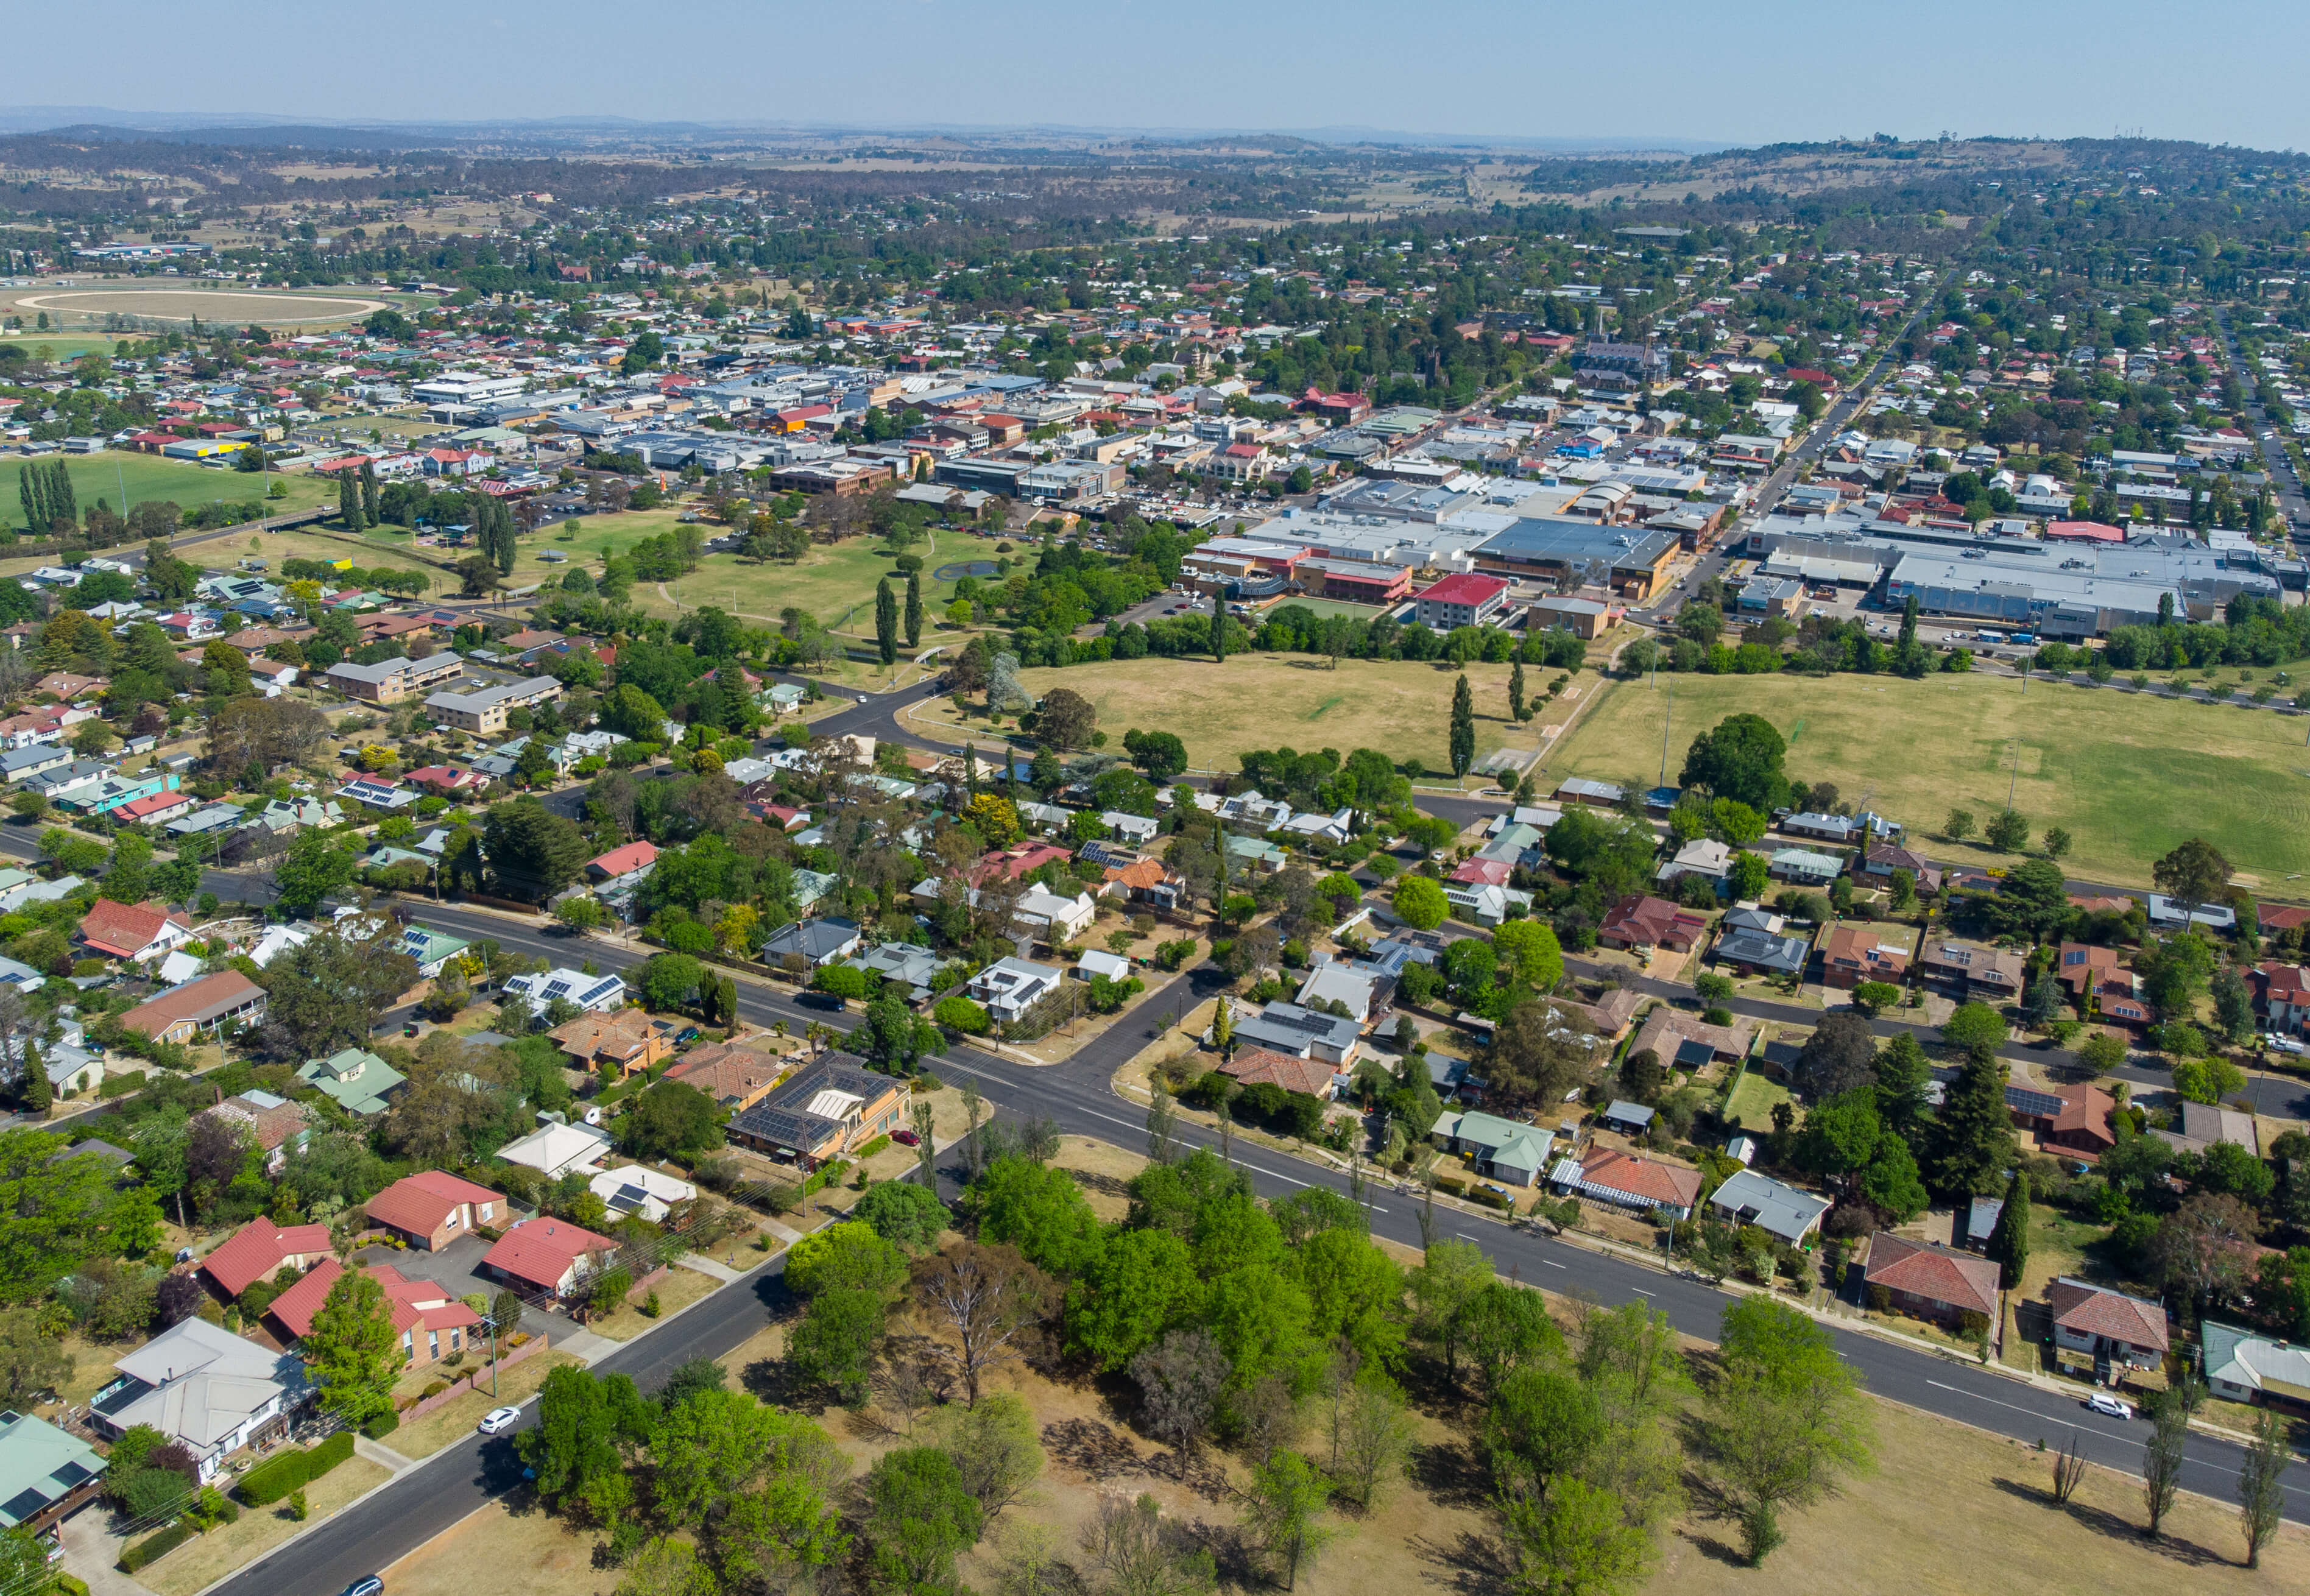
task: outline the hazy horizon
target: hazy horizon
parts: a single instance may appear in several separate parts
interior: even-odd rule
[[[221,19],[148,0],[122,0],[104,9],[107,37],[135,47],[113,56],[91,46],[87,12],[26,7],[9,27],[24,109],[116,108],[127,117],[433,124],[619,118],[643,123],[764,124],[858,131],[1073,129],[1190,137],[1204,132],[1406,135],[1447,142],[1528,141],[1587,147],[1721,148],[1871,134],[2072,138],[2126,134],[2276,150],[2310,147],[2310,122],[2292,68],[2310,49],[2310,7],[2219,2],[2188,13],[2186,36],[2173,38],[2177,13],[2143,0],[2045,0],[2027,8],[1957,0],[1926,13],[1799,3],[1749,18],[1688,0],[1661,0],[1627,12],[1474,0],[1415,15],[1367,0],[1246,8],[1183,0],[1161,6],[1127,0],[1090,12],[1037,0],[968,7],[944,0],[863,0],[838,13],[742,0],[701,0],[638,12],[591,0],[473,8],[416,0],[386,11],[330,11],[261,0]]]

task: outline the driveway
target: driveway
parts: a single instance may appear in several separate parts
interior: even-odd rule
[[[448,1295],[457,1298],[476,1291],[492,1298],[504,1283],[478,1274],[479,1263],[492,1244],[478,1235],[462,1235],[446,1247],[438,1251],[398,1250],[384,1245],[372,1245],[356,1255],[364,1262],[392,1265],[407,1279],[436,1281],[446,1288]],[[525,1310],[521,1328],[534,1334],[551,1334],[559,1339],[567,1335],[569,1324],[531,1304]]]

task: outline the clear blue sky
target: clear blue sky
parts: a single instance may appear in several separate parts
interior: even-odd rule
[[[1944,0],[1939,4],[1798,0],[1748,7],[1711,0],[1529,1],[1228,0],[487,0],[250,1],[225,7],[128,0],[91,6],[6,0],[10,103],[343,118],[452,119],[610,115],[647,119],[1305,129],[1351,126],[1427,133],[1568,138],[1665,137],[1747,144],[1871,134],[2098,135],[2141,127],[2151,135],[2276,148],[2310,148],[2310,112],[2298,77],[2310,51],[2310,4],[2293,0]]]

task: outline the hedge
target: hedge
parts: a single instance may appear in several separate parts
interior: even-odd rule
[[[1465,1200],[1481,1205],[1502,1210],[1509,1210],[1512,1206],[1512,1199],[1481,1187],[1475,1187],[1466,1193]]]
[[[254,1468],[239,1484],[237,1494],[254,1507],[270,1505],[323,1476],[352,1455],[354,1436],[349,1430],[332,1434],[316,1447],[287,1453]]]
[[[195,1536],[198,1531],[189,1522],[181,1520],[142,1541],[125,1548],[117,1564],[121,1570],[132,1574]]]
[[[396,1430],[399,1425],[398,1412],[388,1411],[378,1415],[360,1427],[360,1433],[368,1438],[374,1440],[379,1440]]]

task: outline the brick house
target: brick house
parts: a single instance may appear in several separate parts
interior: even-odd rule
[[[1883,1287],[1898,1312],[1957,1328],[1967,1313],[1981,1314],[1994,1331],[2000,1317],[1999,1265],[1984,1257],[1880,1231],[1871,1236],[1863,1278],[1867,1288]]]
[[[1959,999],[1978,999],[1993,1003],[2017,1000],[2021,995],[2026,962],[2021,952],[1973,944],[1929,939],[1919,957],[1917,967],[1924,981]]]
[[[2034,1136],[2043,1148],[2095,1158],[2116,1144],[2109,1123],[2116,1103],[2109,1092],[2089,1082],[2049,1085],[2010,1083],[2005,1089],[2006,1105],[2016,1126]]]
[[[480,1261],[479,1272],[531,1290],[563,1295],[574,1288],[586,1272],[616,1252],[617,1242],[561,1219],[540,1215],[520,1222],[504,1235]]]
[[[1864,981],[1900,984],[1905,983],[1910,961],[1906,951],[1882,942],[1874,932],[1862,926],[1839,924],[1832,928],[1822,945],[1822,978],[1824,984],[1848,992]]]
[[[2057,1352],[2139,1368],[2159,1367],[2170,1345],[2170,1334],[2162,1302],[2136,1297],[2072,1278],[2062,1277],[2050,1283],[2045,1295]]]
[[[617,1079],[650,1067],[672,1053],[668,1034],[643,1011],[622,1009],[605,1013],[586,1013],[547,1033],[578,1067],[593,1071],[610,1064]]]
[[[1698,946],[1706,931],[1706,917],[1655,897],[1638,894],[1623,898],[1610,909],[1598,932],[1598,941],[1605,945],[1631,950],[1665,948],[1674,951],[1688,951]]]
[[[378,1193],[367,1203],[366,1211],[371,1223],[392,1231],[412,1248],[439,1251],[458,1236],[483,1227],[497,1227],[510,1216],[505,1194],[435,1169],[407,1175]]]
[[[725,1132],[730,1141],[810,1170],[903,1124],[905,1082],[865,1069],[863,1058],[831,1052],[799,1071],[792,1079],[729,1121]]]
[[[399,1335],[407,1366],[424,1366],[465,1349],[476,1340],[482,1315],[451,1294],[447,1287],[424,1279],[410,1279],[388,1264],[364,1265],[384,1290],[386,1309]],[[307,1337],[335,1280],[345,1272],[344,1265],[331,1258],[319,1264],[268,1305],[266,1324],[287,1343]]]
[[[332,1253],[330,1228],[324,1223],[280,1227],[263,1216],[248,1222],[203,1260],[198,1271],[224,1298],[235,1298],[257,1280],[269,1279],[284,1266],[303,1272]]]

